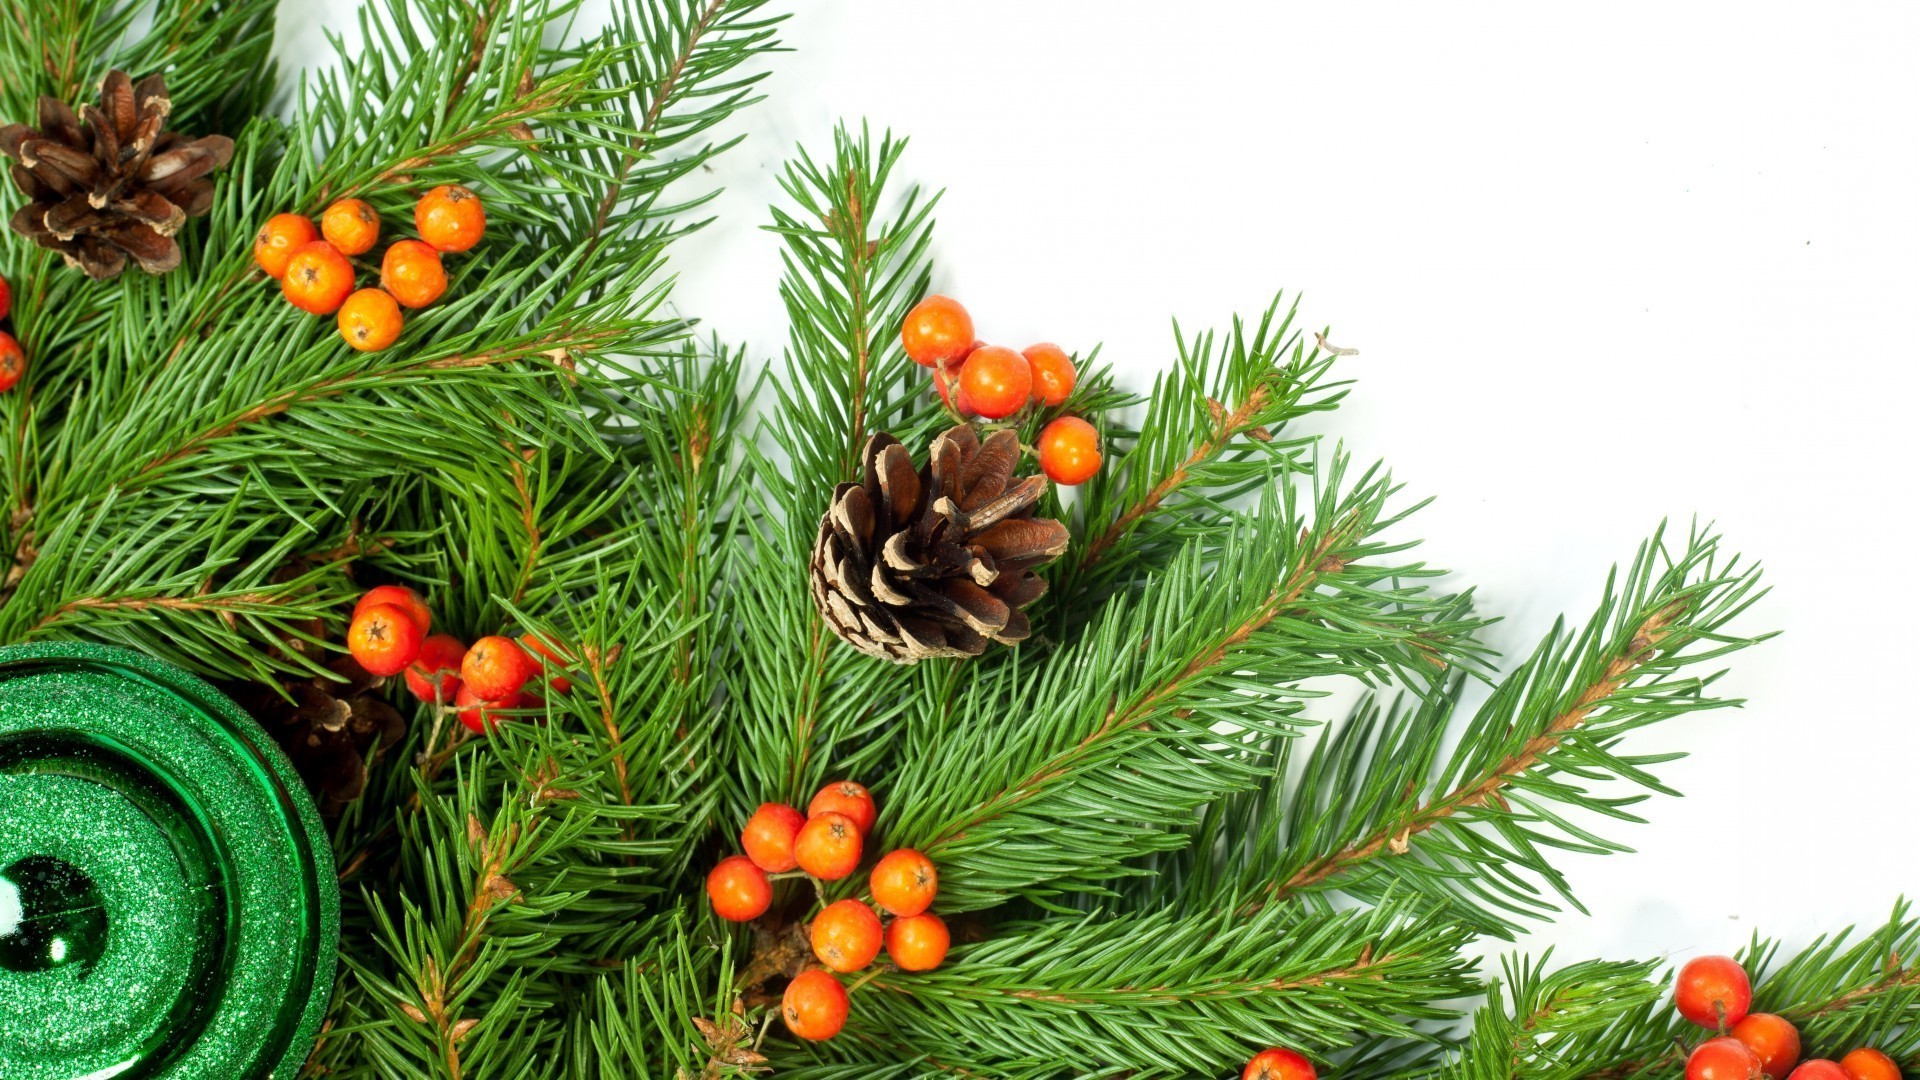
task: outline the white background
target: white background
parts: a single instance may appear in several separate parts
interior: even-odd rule
[[[1565,959],[1732,951],[1756,929],[1797,943],[1850,922],[1878,922],[1900,892],[1920,894],[1913,789],[1920,758],[1912,588],[1920,274],[1920,7],[1903,4],[1338,4],[840,0],[801,4],[742,147],[716,165],[721,221],[677,258],[681,309],[768,357],[784,342],[775,238],[761,231],[779,163],[797,142],[819,150],[842,115],[912,135],[901,175],[941,188],[935,287],[964,299],[986,338],[1019,347],[1042,338],[1101,353],[1138,389],[1170,359],[1170,316],[1195,329],[1302,289],[1305,323],[1362,352],[1347,368],[1361,383],[1329,425],[1361,458],[1385,457],[1413,494],[1439,497],[1417,520],[1426,557],[1478,588],[1503,649],[1522,653],[1560,613],[1590,611],[1606,571],[1661,519],[1713,518],[1734,546],[1763,560],[1775,590],[1742,625],[1786,634],[1738,659],[1723,688],[1752,704],[1640,732],[1632,749],[1692,751],[1662,774],[1689,797],[1646,803],[1650,826],[1613,828],[1638,854],[1562,860],[1593,917],[1568,916],[1532,936]],[[281,54],[294,67],[320,56],[319,26],[349,30],[354,0],[284,6]]]

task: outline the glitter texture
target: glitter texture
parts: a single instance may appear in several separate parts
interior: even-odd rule
[[[91,645],[65,644],[0,648],[0,1078],[23,1080],[136,1077],[158,1080],[289,1080],[310,1050],[331,991],[340,906],[329,845],[310,801],[288,763],[252,721],[203,681],[135,652]]]

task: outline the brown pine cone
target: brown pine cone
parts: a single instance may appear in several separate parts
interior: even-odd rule
[[[233,141],[220,135],[191,139],[163,130],[172,105],[162,76],[151,75],[135,85],[124,72],[115,70],[103,81],[100,106],[85,105],[79,118],[66,103],[43,96],[39,102],[38,129],[19,123],[0,128],[0,153],[12,160],[11,177],[29,201],[10,219],[13,230],[54,251],[95,279],[112,278],[123,270],[129,257],[148,273],[165,273],[180,265],[181,252],[173,237],[188,218],[207,214],[213,202],[213,181],[206,176],[232,158]]]
[[[319,677],[291,681],[283,685],[291,701],[258,682],[235,690],[234,696],[262,725],[287,754],[311,792],[324,817],[334,817],[359,798],[365,787],[369,765],[404,740],[407,724],[399,712],[375,692],[383,681],[367,673],[350,657],[341,657],[328,666],[348,681],[342,683]]]
[[[1033,506],[1049,485],[1044,476],[1012,477],[1021,453],[1016,433],[1002,429],[981,440],[970,425],[961,424],[935,437],[927,467],[916,472],[906,449],[889,434],[874,434],[864,451],[864,482],[840,484],[822,521],[811,561],[812,595],[823,618],[836,634],[865,654],[905,664],[936,656],[979,656],[990,641],[1013,644],[1030,634],[1024,609],[1043,594],[1047,584],[1032,571],[1065,551],[1070,537],[1062,522],[1034,517]]]

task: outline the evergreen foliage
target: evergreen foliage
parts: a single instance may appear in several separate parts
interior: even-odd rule
[[[771,1066],[792,1078],[1227,1076],[1265,1044],[1297,1045],[1337,1077],[1648,1077],[1676,1075],[1673,1019],[1653,962],[1513,960],[1488,978],[1465,951],[1579,905],[1554,859],[1627,850],[1614,833],[1652,793],[1690,714],[1739,704],[1715,693],[1718,664],[1759,639],[1736,624],[1763,586],[1709,529],[1656,533],[1608,584],[1593,616],[1504,666],[1479,636],[1487,620],[1407,538],[1418,505],[1389,476],[1300,427],[1346,395],[1337,351],[1301,329],[1294,299],[1207,333],[1175,329],[1173,367],[1141,398],[1116,387],[1091,355],[1068,411],[1100,423],[1109,465],[1092,483],[1042,508],[1075,531],[1025,646],[903,668],[866,659],[825,632],[807,596],[806,565],[821,511],[873,432],[889,430],[917,452],[951,419],[899,345],[899,322],[928,286],[936,199],[905,181],[904,140],[851,127],[793,157],[768,229],[782,242],[790,336],[780,361],[706,337],[668,306],[667,252],[701,225],[702,166],[731,146],[722,124],[753,102],[782,17],[760,0],[620,0],[596,32],[575,0],[368,0],[355,42],[275,104],[271,0],[47,0],[0,19],[0,120],[28,119],[38,94],[81,99],[110,67],[168,75],[178,129],[236,137],[212,215],[185,230],[181,270],[93,284],[14,237],[0,246],[32,372],[1,404],[0,641],[79,638],[130,645],[232,683],[324,672],[358,591],[383,580],[420,587],[453,633],[536,632],[563,647],[572,684],[482,740],[426,705],[333,832],[347,911],[332,1018],[306,1072],[324,1077],[719,1078]],[[935,859],[956,945],[946,965],[923,975],[880,969],[855,984],[848,1031],[820,1046],[794,1042],[770,1008],[806,953],[792,924],[737,928],[712,917],[700,881],[757,803],[796,803],[840,775],[862,779],[883,807],[872,847],[915,846]],[[265,217],[355,195],[402,223],[421,189],[451,181],[486,198],[490,236],[391,351],[362,356],[282,300],[251,266],[251,236]],[[1802,1024],[1814,1050],[1874,1043],[1920,1070],[1920,928],[1901,904],[1885,928],[1785,953],[1756,940],[1757,1002]],[[1329,684],[1364,689],[1350,717],[1332,715]],[[784,881],[776,903],[803,918],[812,890]]]

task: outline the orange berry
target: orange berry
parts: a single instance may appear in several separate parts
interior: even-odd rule
[[[416,227],[422,239],[440,252],[464,252],[475,246],[485,236],[486,216],[480,198],[469,189],[456,185],[441,185],[427,192],[416,205],[415,217]]]
[[[27,369],[27,358],[22,347],[13,335],[4,331],[0,331],[0,393],[9,390],[24,376]]]
[[[930,367],[962,360],[974,344],[974,328],[970,316],[960,303],[948,297],[935,294],[922,299],[906,316],[901,331],[902,344],[908,356],[921,365]]]
[[[1900,1080],[1900,1071],[1895,1062],[1886,1054],[1876,1049],[1861,1048],[1853,1051],[1842,1058],[1839,1064],[1849,1080]]]
[[[303,215],[284,213],[269,218],[256,235],[254,254],[257,264],[271,277],[277,280],[284,279],[289,261],[298,249],[318,239],[319,234],[312,222]]]
[[[321,234],[345,255],[352,256],[363,254],[375,247],[380,231],[380,222],[377,214],[371,205],[361,199],[344,199],[335,202],[324,211],[321,224]]]
[[[534,671],[534,663],[513,639],[501,636],[487,636],[476,641],[468,650],[461,664],[461,677],[464,685],[480,699],[498,700],[520,692]]]
[[[10,314],[12,300],[10,284],[4,276],[0,276],[0,319],[4,319]]]
[[[447,277],[438,251],[421,241],[408,239],[395,242],[388,248],[382,261],[381,286],[402,305],[414,309],[424,308],[439,299],[446,291]]]
[[[963,393],[978,415],[988,419],[1001,419],[1019,412],[1028,402],[1032,393],[1033,379],[1031,366],[1024,356],[1006,347],[992,345],[973,350],[961,368],[959,382]]]
[[[391,604],[402,609],[417,623],[423,634],[431,629],[432,621],[431,611],[419,594],[409,587],[389,584],[377,586],[365,592],[355,605],[354,612],[356,616],[365,608],[378,604]]]
[[[745,824],[740,837],[741,847],[754,863],[770,873],[779,873],[794,870],[798,864],[793,852],[795,840],[806,819],[795,809],[787,805],[768,802],[761,805]]]
[[[1728,1036],[1721,1036],[1703,1041],[1689,1053],[1685,1070],[1686,1080],[1755,1080],[1761,1075],[1759,1058],[1741,1042]]]
[[[495,711],[519,708],[525,703],[522,695],[517,691],[498,699],[483,698],[473,692],[471,688],[463,684],[457,689],[454,700],[460,722],[472,733],[482,735],[489,734],[501,722],[508,718],[495,715]]]
[[[1837,1064],[1827,1059],[1811,1059],[1804,1062],[1790,1074],[1790,1080],[1848,1080],[1848,1074]],[[1718,1080],[1717,1076],[1703,1080]],[[1689,1080],[1695,1080],[1690,1074]]]
[[[1317,1073],[1311,1062],[1301,1054],[1288,1049],[1273,1048],[1261,1052],[1252,1059],[1243,1071],[1242,1080],[1317,1080]]]
[[[886,943],[889,957],[896,966],[905,971],[927,971],[938,967],[944,960],[950,946],[950,933],[943,920],[930,912],[896,918],[888,925]]]
[[[1071,395],[1076,383],[1076,369],[1070,356],[1054,343],[1040,343],[1027,348],[1022,354],[1029,362],[1032,374],[1032,393],[1034,402],[1048,407],[1062,405]]]
[[[829,905],[814,918],[810,931],[811,946],[817,958],[830,969],[842,973],[858,971],[870,965],[880,951],[883,935],[881,922],[872,909],[858,899],[844,899]]]
[[[1744,969],[1730,956],[1709,955],[1694,958],[1683,965],[1675,979],[1673,993],[1677,1011],[1695,1025],[1718,1031],[1737,1023],[1748,1014],[1752,998],[1750,980]]]
[[[1054,419],[1042,430],[1038,443],[1041,469],[1056,483],[1068,486],[1081,484],[1098,473],[1102,463],[1098,432],[1092,425],[1077,417],[1068,416]]]
[[[826,811],[809,818],[795,837],[794,854],[798,866],[812,876],[829,881],[841,880],[857,868],[861,856],[862,838],[856,823],[844,814],[833,811]]]
[[[831,782],[820,789],[809,803],[807,813],[810,818],[826,811],[834,811],[844,814],[853,820],[862,836],[869,832],[877,819],[877,807],[870,793],[861,784],[848,780]]]
[[[383,677],[399,674],[417,659],[422,649],[424,636],[420,626],[402,609],[392,604],[374,604],[356,613],[351,622],[347,637],[349,652],[368,672]]]
[[[400,335],[404,319],[397,303],[386,291],[376,288],[364,288],[353,293],[341,306],[337,315],[337,326],[341,336],[350,347],[363,352],[377,352],[391,346]]]
[[[809,1041],[824,1041],[832,1038],[843,1029],[849,1010],[849,1001],[846,991],[835,976],[824,970],[810,969],[801,973],[790,982],[783,995],[781,1014],[788,1028],[794,1035]]]
[[[1743,1044],[1759,1059],[1762,1071],[1772,1080],[1783,1080],[1797,1063],[1801,1048],[1800,1034],[1796,1026],[1778,1015],[1766,1013],[1752,1013],[1731,1027],[1729,1035]]]
[[[767,910],[772,900],[772,886],[765,873],[745,857],[736,855],[721,860],[708,875],[706,888],[716,914],[729,921],[744,922],[757,918]]]
[[[932,861],[923,854],[913,849],[898,849],[887,854],[876,864],[870,875],[870,890],[875,902],[895,916],[911,916],[920,914],[930,907],[937,893],[937,871]]]
[[[425,638],[419,656],[404,670],[404,679],[409,690],[417,699],[429,703],[450,704],[454,702],[460,688],[459,669],[467,647],[452,635],[440,634]]]
[[[354,290],[354,270],[347,258],[325,240],[315,240],[296,249],[286,264],[282,283],[283,295],[296,307],[315,315],[333,314]]]
[[[567,653],[536,635],[530,633],[521,636],[520,643],[530,656],[541,669],[561,668],[573,661]],[[564,675],[554,675],[549,681],[549,686],[554,692],[564,694],[572,688],[571,680]]]

